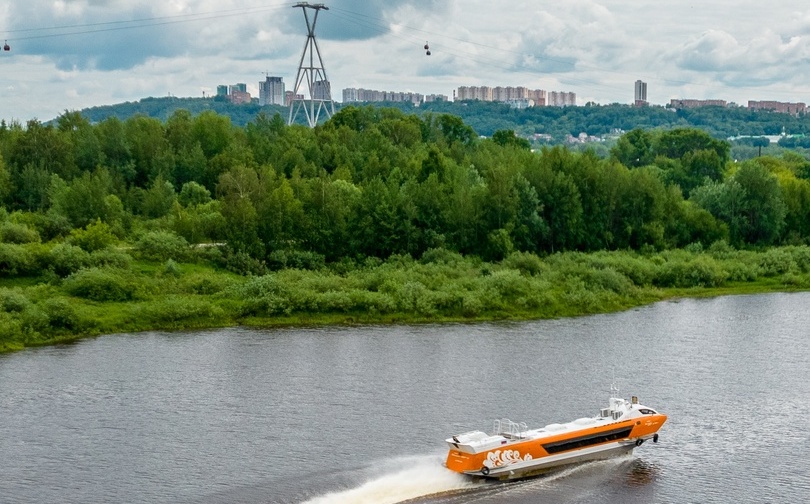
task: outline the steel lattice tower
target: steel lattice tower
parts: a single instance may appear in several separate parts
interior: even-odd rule
[[[306,2],[300,2],[292,7],[301,8],[307,25],[308,33],[307,39],[302,52],[291,102],[288,124],[292,124],[301,109],[303,109],[309,126],[315,127],[323,110],[328,117],[334,114],[334,103],[331,96],[331,86],[327,78],[322,59],[315,35],[315,27],[320,10],[329,10],[324,4],[310,4]],[[305,84],[309,94],[309,99],[303,96],[299,97],[299,89]],[[315,11],[311,21],[307,9],[311,9]]]

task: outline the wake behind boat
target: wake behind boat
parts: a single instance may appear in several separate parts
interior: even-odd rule
[[[667,416],[639,403],[637,397],[633,396],[630,401],[615,397],[610,397],[608,407],[601,409],[598,417],[582,418],[563,424],[550,424],[542,428],[529,430],[525,423],[517,423],[506,419],[496,420],[493,434],[487,434],[481,431],[472,431],[456,435],[446,440],[450,448],[446,462],[447,468],[459,473],[503,480],[522,478],[537,475],[557,467],[589,460],[605,459],[630,452],[648,440],[658,441],[658,431],[667,419]]]

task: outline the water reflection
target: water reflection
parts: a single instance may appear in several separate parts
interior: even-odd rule
[[[625,475],[625,482],[627,487],[642,487],[651,484],[657,479],[660,474],[661,470],[655,463],[642,459],[635,459],[629,462],[629,468]]]

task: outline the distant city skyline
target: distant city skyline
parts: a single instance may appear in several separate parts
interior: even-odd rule
[[[768,4],[751,0],[724,0],[698,5],[670,2],[647,4],[622,0],[574,0],[562,3],[542,0],[508,9],[480,0],[337,0],[324,2],[330,9],[321,14],[316,30],[332,89],[361,88],[450,95],[460,86],[505,85],[575,92],[579,103],[633,103],[630,87],[638,79],[648,84],[648,103],[665,105],[673,99],[720,99],[745,106],[750,101],[808,102],[810,95],[810,12],[803,1],[791,0]],[[0,38],[7,40],[11,50],[0,52],[0,120],[52,119],[64,111],[160,96],[212,96],[218,83],[248,82],[248,92],[256,97],[266,69],[292,83],[307,35],[301,9],[292,9],[293,2],[214,0],[149,3],[138,0],[91,2],[31,0],[0,6]],[[430,55],[422,48],[429,41]]]

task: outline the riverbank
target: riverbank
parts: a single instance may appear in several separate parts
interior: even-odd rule
[[[562,253],[545,257],[515,252],[499,263],[488,263],[441,249],[429,251],[420,260],[395,255],[386,261],[368,260],[362,263],[343,263],[314,271],[287,269],[260,276],[241,277],[200,259],[184,262],[135,261],[121,265],[81,269],[63,279],[52,274],[34,278],[0,278],[0,352],[18,351],[28,347],[62,343],[104,334],[153,330],[176,330],[243,325],[269,327],[336,324],[391,324],[556,318],[619,311],[672,298],[810,290],[810,246],[790,246],[757,251],[736,251],[721,242],[707,249],[673,250],[643,254],[634,252]]]

